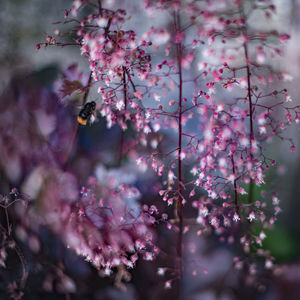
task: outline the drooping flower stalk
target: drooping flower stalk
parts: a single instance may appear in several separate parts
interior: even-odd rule
[[[177,212],[179,230],[178,235],[177,247],[177,251],[179,263],[179,294],[178,299],[182,299],[183,272],[183,225],[183,207],[182,184],[182,159],[181,155],[182,151],[182,108],[183,89],[182,66],[182,49],[183,47],[182,42],[179,42],[177,46],[177,56],[178,76],[179,80],[178,93],[178,150],[177,159],[178,167],[177,184]],[[180,17],[179,12],[176,12],[174,18],[176,33],[181,31],[180,24]]]
[[[247,25],[247,21],[245,16],[243,4],[241,6],[241,16],[244,21],[243,32],[245,40],[243,46],[245,59],[247,78],[247,93],[249,108],[249,124],[250,132],[249,136],[250,146],[250,154],[251,164],[253,161],[253,157],[252,153],[254,138],[255,140],[253,125],[253,110],[252,97],[251,78],[250,63],[249,59],[248,48],[247,41],[248,43]],[[248,203],[251,203],[253,195],[254,183],[252,178],[250,178],[250,180],[248,192]]]

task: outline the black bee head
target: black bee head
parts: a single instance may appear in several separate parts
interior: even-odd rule
[[[90,103],[92,111],[93,110],[96,108],[96,102],[95,101],[91,101]]]

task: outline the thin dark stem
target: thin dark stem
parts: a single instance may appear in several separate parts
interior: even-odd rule
[[[254,137],[253,122],[253,107],[251,89],[252,91],[251,84],[251,74],[249,62],[248,46],[246,41],[243,46],[246,64],[247,80],[247,94],[249,105],[249,116],[250,134],[249,139],[250,137],[250,155],[251,161],[253,161],[253,157],[252,153]],[[252,178],[250,178],[249,188],[248,197],[248,203],[252,202],[254,184]],[[244,33],[247,37],[246,20],[245,21]],[[242,15],[244,19],[245,19],[245,16],[243,11],[242,10]]]
[[[28,273],[26,265],[26,261],[24,256],[21,250],[18,246],[16,242],[13,238],[11,238],[12,229],[12,225],[10,223],[8,213],[8,209],[7,211],[8,206],[7,205],[4,209],[5,214],[6,218],[7,228],[6,230],[0,223],[0,230],[3,236],[3,239],[7,241],[7,238],[10,237],[9,242],[14,246],[11,246],[14,250],[19,259],[20,262],[22,266],[22,274],[19,285],[20,288],[23,289],[25,285],[28,275]]]
[[[14,249],[21,263],[22,267],[22,276],[20,282],[20,287],[22,290],[25,286],[26,281],[28,276],[28,273],[26,265],[24,256],[22,252],[19,247],[15,244],[15,245]]]
[[[66,170],[70,157],[72,151],[75,143],[76,143],[79,132],[79,126],[77,123],[76,126],[74,129],[74,131],[71,139],[70,146],[67,152],[62,165],[63,165],[63,169]],[[86,90],[84,94],[82,102],[82,106],[84,106],[86,104],[90,89],[90,87],[92,80],[92,72],[90,72],[89,78]]]
[[[252,142],[254,138],[253,123],[253,108],[251,90],[251,74],[250,70],[249,61],[248,48],[246,42],[244,45],[244,50],[246,63],[247,79],[247,85],[249,106],[249,112],[250,130],[250,137],[251,145],[252,147]]]
[[[125,115],[127,107],[127,89],[126,74],[127,72],[126,67],[123,67],[123,86],[124,104],[124,110],[123,119],[123,123],[126,122],[126,117]],[[121,127],[120,143],[119,144],[119,153],[118,166],[120,166],[122,161],[122,159],[124,152],[124,131]]]
[[[177,46],[177,59],[179,79],[179,91],[178,100],[179,104],[178,113],[178,154],[177,158],[178,166],[178,173],[177,175],[178,179],[177,190],[178,194],[177,203],[177,209],[176,213],[179,221],[179,228],[177,244],[177,251],[179,263],[179,288],[178,299],[183,299],[182,287],[183,271],[183,228],[183,223],[182,190],[182,163],[181,159],[182,147],[182,93],[183,89],[182,70],[182,45],[180,42]],[[175,18],[175,25],[177,22],[177,30],[180,30],[180,23],[179,14],[177,14],[177,21]]]
[[[101,0],[98,0],[98,10],[100,15],[103,16],[102,7],[102,5]]]
[[[130,74],[126,68],[125,67],[125,71],[129,80],[129,82],[130,82],[132,87],[134,91],[135,92],[136,92],[136,88],[134,83],[133,82],[131,77]]]
[[[239,212],[238,201],[237,183],[237,180],[235,177],[234,182],[234,198],[235,208],[237,213]],[[232,166],[232,171],[234,176],[236,176],[235,167],[234,158],[232,154],[231,158]]]
[[[11,234],[11,225],[10,225],[8,213],[7,208],[4,209],[6,218],[7,228],[8,236],[12,235]]]
[[[92,82],[92,72],[90,72],[88,81],[87,88],[84,95],[83,100],[83,104],[82,102],[83,107],[85,105],[89,94],[91,82]]]
[[[254,183],[252,179],[250,179],[249,187],[248,196],[248,203],[252,203],[253,199],[253,195]]]

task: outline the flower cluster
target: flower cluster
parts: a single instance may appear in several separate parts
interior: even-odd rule
[[[83,256],[106,275],[110,275],[113,268],[118,268],[123,265],[129,268],[133,268],[140,254],[146,260],[152,260],[158,254],[158,249],[154,245],[154,234],[150,228],[156,221],[152,215],[157,213],[155,208],[141,210],[136,202],[139,197],[139,192],[136,188],[123,184],[114,188],[111,181],[104,185],[99,183],[96,178],[90,178],[87,186],[82,188],[80,199],[74,203],[66,219],[67,220],[66,229],[64,235],[68,247],[75,249],[76,253]],[[118,178],[111,178],[112,182]]]
[[[29,177],[24,188],[28,189],[33,181],[41,183],[37,192],[42,192],[38,212],[33,206],[29,211],[19,210],[19,214],[25,228],[30,228],[34,230],[38,230],[39,225],[46,225],[61,237],[67,246],[91,263],[104,275],[110,275],[114,269],[124,266],[129,269],[134,266],[140,255],[146,260],[153,260],[160,250],[154,245],[155,234],[151,228],[157,223],[158,210],[154,205],[141,207],[138,201],[140,193],[131,183],[134,178],[122,175],[122,171],[116,170],[107,170],[102,166],[98,166],[95,177],[90,177],[86,185],[79,191],[75,177],[71,174],[58,169],[41,167]],[[41,181],[41,176],[46,182]]]
[[[278,60],[283,53],[282,45],[289,39],[289,35],[276,30],[264,31],[257,29],[253,23],[259,17],[269,22],[276,13],[275,5],[269,1],[249,2],[241,1],[146,1],[146,6],[153,18],[155,11],[170,12],[174,26],[169,33],[152,27],[147,36],[153,36],[153,43],[160,44],[152,33],[160,32],[168,37],[165,49],[166,58],[157,65],[157,74],[161,79],[161,90],[165,88],[167,80],[173,83],[168,85],[170,94],[178,90],[178,99],[171,98],[165,106],[159,105],[151,111],[154,123],[167,124],[177,132],[179,142],[172,150],[165,153],[154,152],[151,156],[139,159],[139,163],[150,158],[153,169],[161,176],[165,174],[166,189],[161,191],[161,195],[168,205],[176,204],[179,220],[182,212],[180,207],[205,190],[208,196],[192,203],[199,212],[197,221],[201,226],[200,233],[215,228],[218,234],[232,230],[233,225],[242,222],[247,223],[240,238],[234,238],[230,235],[230,241],[237,239],[247,254],[254,243],[260,247],[265,236],[263,230],[258,236],[253,233],[251,224],[255,222],[264,228],[273,224],[280,209],[277,204],[274,208],[267,208],[272,199],[266,201],[253,198],[254,190],[265,183],[265,173],[272,166],[276,166],[276,161],[267,155],[267,146],[275,137],[290,142],[291,151],[295,150],[294,142],[283,133],[293,122],[298,123],[299,106],[289,104],[292,100],[286,89],[277,89],[276,85],[291,79],[289,74],[274,67],[273,60]],[[195,179],[184,181],[182,164],[188,167]],[[185,86],[194,84],[193,96],[184,98]],[[201,56],[197,71],[192,67],[197,57]],[[262,249],[256,252],[266,256],[266,261],[273,261]],[[189,195],[183,192],[185,188],[191,190]],[[188,22],[182,25],[182,18]],[[183,221],[178,226],[183,228]],[[162,96],[169,97],[162,92]]]
[[[174,219],[166,224],[177,233],[176,279],[182,280],[184,267],[183,235],[190,230],[184,214],[189,204],[199,211],[196,220],[199,235],[214,230],[220,237],[221,241],[235,242],[247,252],[249,272],[255,274],[255,267],[251,260],[254,253],[264,257],[267,269],[273,268],[273,258],[268,252],[259,248],[266,237],[264,230],[272,226],[280,210],[277,195],[263,191],[260,196],[253,194],[264,186],[266,171],[277,162],[267,155],[268,145],[275,138],[288,141],[293,152],[295,148],[293,141],[285,136],[284,130],[294,122],[299,123],[300,107],[291,104],[291,98],[286,89],[275,87],[283,81],[291,79],[289,74],[275,67],[273,63],[283,54],[282,46],[290,36],[272,29],[265,31],[255,27],[253,23],[259,18],[270,23],[277,9],[271,1],[210,1],[145,0],[145,8],[150,18],[164,14],[169,25],[164,28],[151,27],[139,37],[134,31],[127,29],[127,12],[122,9],[111,10],[103,7],[101,1],[96,4],[86,1],[74,0],[71,11],[66,11],[66,22],[75,24],[72,32],[77,35],[73,45],[79,46],[82,57],[87,58],[90,71],[89,79],[73,67],[69,70],[77,74],[71,80],[65,73],[59,89],[64,97],[72,95],[73,91],[84,92],[83,105],[86,101],[89,89],[95,86],[100,96],[95,110],[106,119],[109,128],[118,123],[124,131],[130,122],[135,130],[136,142],[146,146],[150,139],[151,153],[134,153],[138,165],[145,169],[149,166],[161,177],[163,187],[159,193],[168,206],[175,205]],[[55,216],[55,226],[64,228],[63,235],[68,246],[84,257],[104,274],[110,275],[113,268],[132,268],[140,255],[147,260],[152,260],[158,254],[158,249],[154,244],[152,227],[156,222],[157,209],[155,205],[142,209],[136,202],[140,195],[120,170],[123,159],[119,159],[118,171],[99,168],[97,178],[90,178],[78,197],[76,193],[70,201],[60,195],[56,200],[60,209]],[[48,36],[42,46],[55,45],[64,47],[70,44]],[[122,131],[120,142],[120,158],[122,158],[125,136]],[[242,258],[235,258],[234,263],[237,269],[244,267]],[[156,68],[149,51],[155,52]],[[162,137],[165,132],[169,133],[167,142]],[[260,230],[257,234],[253,228],[254,222]],[[166,287],[172,286],[168,280]]]
[[[143,39],[137,39],[136,34],[133,30],[126,30],[121,28],[126,27],[125,21],[130,18],[124,9],[112,10],[104,8],[99,4],[97,11],[87,16],[81,16],[78,12],[79,9],[96,8],[84,1],[74,1],[71,11],[73,16],[71,18],[68,11],[66,15],[68,22],[75,22],[79,24],[74,27],[77,37],[74,44],[80,47],[80,52],[82,56],[88,59],[90,71],[90,78],[89,82],[85,87],[87,89],[96,84],[98,92],[103,101],[96,107],[101,116],[106,118],[108,129],[118,122],[123,130],[127,129],[127,121],[131,120],[137,131],[143,131],[147,134],[151,131],[142,103],[143,96],[147,89],[143,84],[151,72],[151,57],[146,51],[152,44]],[[42,46],[54,45],[63,47],[69,45],[69,43],[59,42],[51,36],[47,36],[45,43],[38,44],[37,50]],[[73,84],[67,84],[69,92],[80,89],[84,91],[84,86],[80,87],[72,81]],[[67,91],[65,89],[60,92]]]

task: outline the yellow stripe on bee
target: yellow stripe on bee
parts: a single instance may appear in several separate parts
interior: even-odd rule
[[[87,121],[88,120],[81,118],[79,115],[77,118],[78,123],[80,123],[82,125],[86,125]]]

